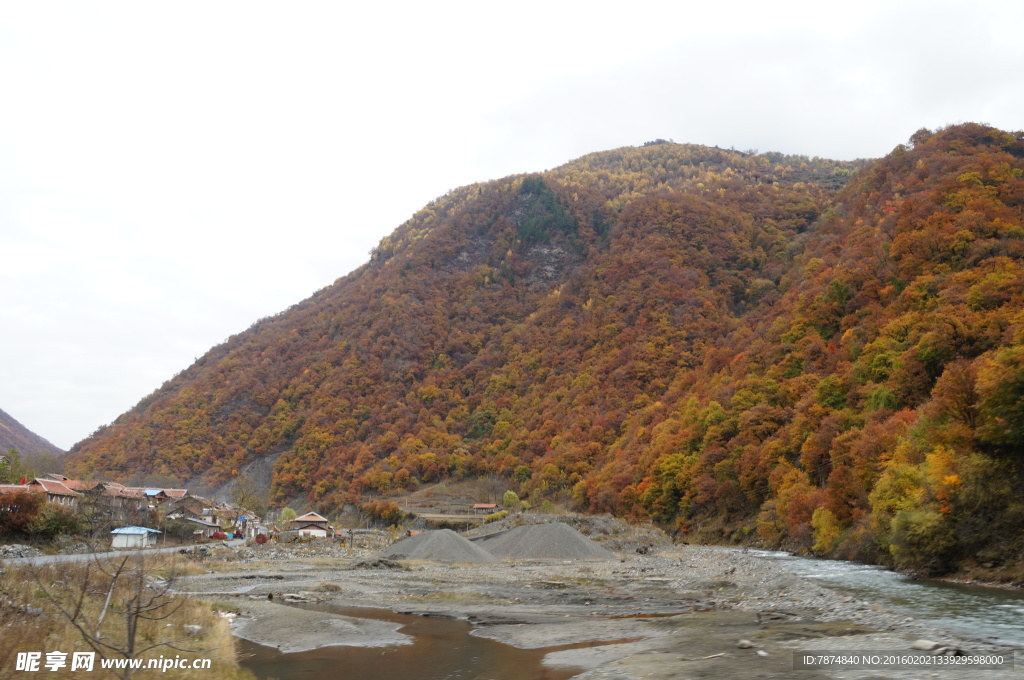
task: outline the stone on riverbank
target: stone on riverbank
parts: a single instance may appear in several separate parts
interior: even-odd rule
[[[396,623],[359,618],[276,604],[270,602],[248,601],[239,606],[242,614],[233,621],[233,631],[235,635],[259,644],[276,648],[285,653],[305,651],[330,646],[382,647],[412,643],[412,638],[397,631],[400,625]]]

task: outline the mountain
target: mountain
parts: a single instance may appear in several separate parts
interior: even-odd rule
[[[65,452],[38,435],[30,431],[19,422],[4,411],[0,410],[0,453],[13,448],[23,455],[28,454],[46,453],[60,455]]]
[[[146,473],[183,480],[230,481],[254,460],[275,454],[272,500],[279,503],[301,493],[328,513],[344,501],[449,478],[497,474],[533,502],[549,499],[592,511],[653,520],[704,540],[745,540],[883,562],[931,574],[971,564],[1024,564],[1024,504],[1018,491],[1024,464],[1024,333],[1024,134],[968,124],[919,133],[880,160],[849,162],[659,142],[589,155],[550,171],[464,187],[434,201],[380,243],[367,264],[288,310],[230,338],[70,453],[78,474]]]
[[[64,451],[29,430],[7,413],[0,409],[0,455],[4,460],[0,461],[0,483],[18,483],[21,479],[26,477],[30,479],[38,475],[53,472],[62,472],[65,466]],[[9,453],[13,448],[14,454]]]

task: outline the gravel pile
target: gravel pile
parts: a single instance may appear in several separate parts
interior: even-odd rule
[[[6,559],[32,557],[36,557],[43,554],[40,550],[32,547],[20,544],[12,544],[8,545],[0,545],[0,559]]]
[[[634,525],[609,515],[593,515],[571,514],[551,515],[532,513],[514,513],[501,520],[489,523],[466,532],[467,537],[473,540],[491,535],[495,535],[526,524],[562,523],[568,525],[612,552],[648,554],[657,549],[671,549],[673,540],[663,531],[652,524]]]
[[[616,559],[615,555],[568,525],[557,522],[552,523],[525,525],[508,531],[477,539],[476,543],[484,549],[498,557],[517,559],[536,559],[603,560]]]
[[[448,529],[424,532],[397,542],[381,553],[382,557],[392,559],[437,561],[467,563],[485,563],[498,561],[493,555],[467,539]]]

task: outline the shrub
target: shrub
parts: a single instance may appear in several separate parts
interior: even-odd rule
[[[955,545],[955,541],[952,524],[947,516],[931,508],[921,508],[898,513],[893,520],[890,541],[890,549],[897,567],[926,575],[935,575],[943,573],[948,570],[948,558]]]
[[[27,491],[20,491],[16,493],[0,497],[0,536],[29,536],[32,532],[32,522],[45,503],[45,497],[41,494],[34,493]]]
[[[508,516],[509,512],[508,510],[501,510],[503,511],[496,512],[486,516],[484,519],[485,524],[503,519]]]
[[[814,510],[811,522],[813,530],[814,543],[811,550],[818,554],[827,556],[832,553],[842,534],[842,527],[832,512],[826,508],[820,507]]]
[[[868,397],[867,408],[870,411],[875,411],[881,409],[896,410],[899,406],[899,399],[890,391],[883,387],[878,387],[871,392]]]
[[[371,521],[382,523],[386,525],[398,525],[405,519],[406,515],[396,504],[388,501],[374,501],[361,506],[361,510],[370,517]]]
[[[80,517],[72,510],[64,506],[50,503],[46,503],[30,521],[28,527],[31,534],[48,539],[61,535],[71,535],[79,533],[81,526]]]
[[[190,540],[194,537],[195,530],[199,528],[197,524],[183,520],[166,520],[163,524],[162,529],[166,535],[181,540]]]

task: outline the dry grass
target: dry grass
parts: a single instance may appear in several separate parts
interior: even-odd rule
[[[336,593],[341,591],[344,589],[339,584],[327,582],[320,582],[313,590],[321,592],[325,592]]]
[[[248,562],[221,561],[215,558],[207,561],[202,565],[197,573],[215,572],[219,574],[245,573],[265,571],[266,570],[279,570],[287,566],[287,562],[282,563],[271,559],[261,560],[256,560]]]
[[[37,567],[27,565],[7,566],[0,574],[0,651],[0,677],[13,676],[18,652],[43,652],[61,651],[66,653],[99,651],[108,658],[125,658],[126,653],[145,660],[161,657],[212,660],[210,669],[172,669],[158,673],[165,678],[203,678],[207,680],[240,680],[252,678],[251,674],[238,668],[228,621],[207,604],[167,592],[166,579],[195,572],[195,566],[175,555],[142,556],[131,555],[118,575],[121,558],[64,563]],[[99,653],[89,677],[101,679],[124,677],[125,672],[100,669]],[[82,671],[71,672],[68,667],[54,672],[41,668],[48,678],[81,677]],[[141,616],[128,615],[133,600]],[[137,626],[133,636],[128,623],[133,621]],[[142,670],[143,677],[159,671]]]
[[[194,573],[214,572],[227,575],[235,573],[253,573],[263,571],[288,571],[293,561],[300,561],[311,568],[334,569],[343,568],[359,557],[358,555],[346,556],[315,556],[307,554],[296,554],[293,558],[273,557],[243,561],[227,560],[220,559],[220,556],[215,555],[197,565],[200,570]]]

